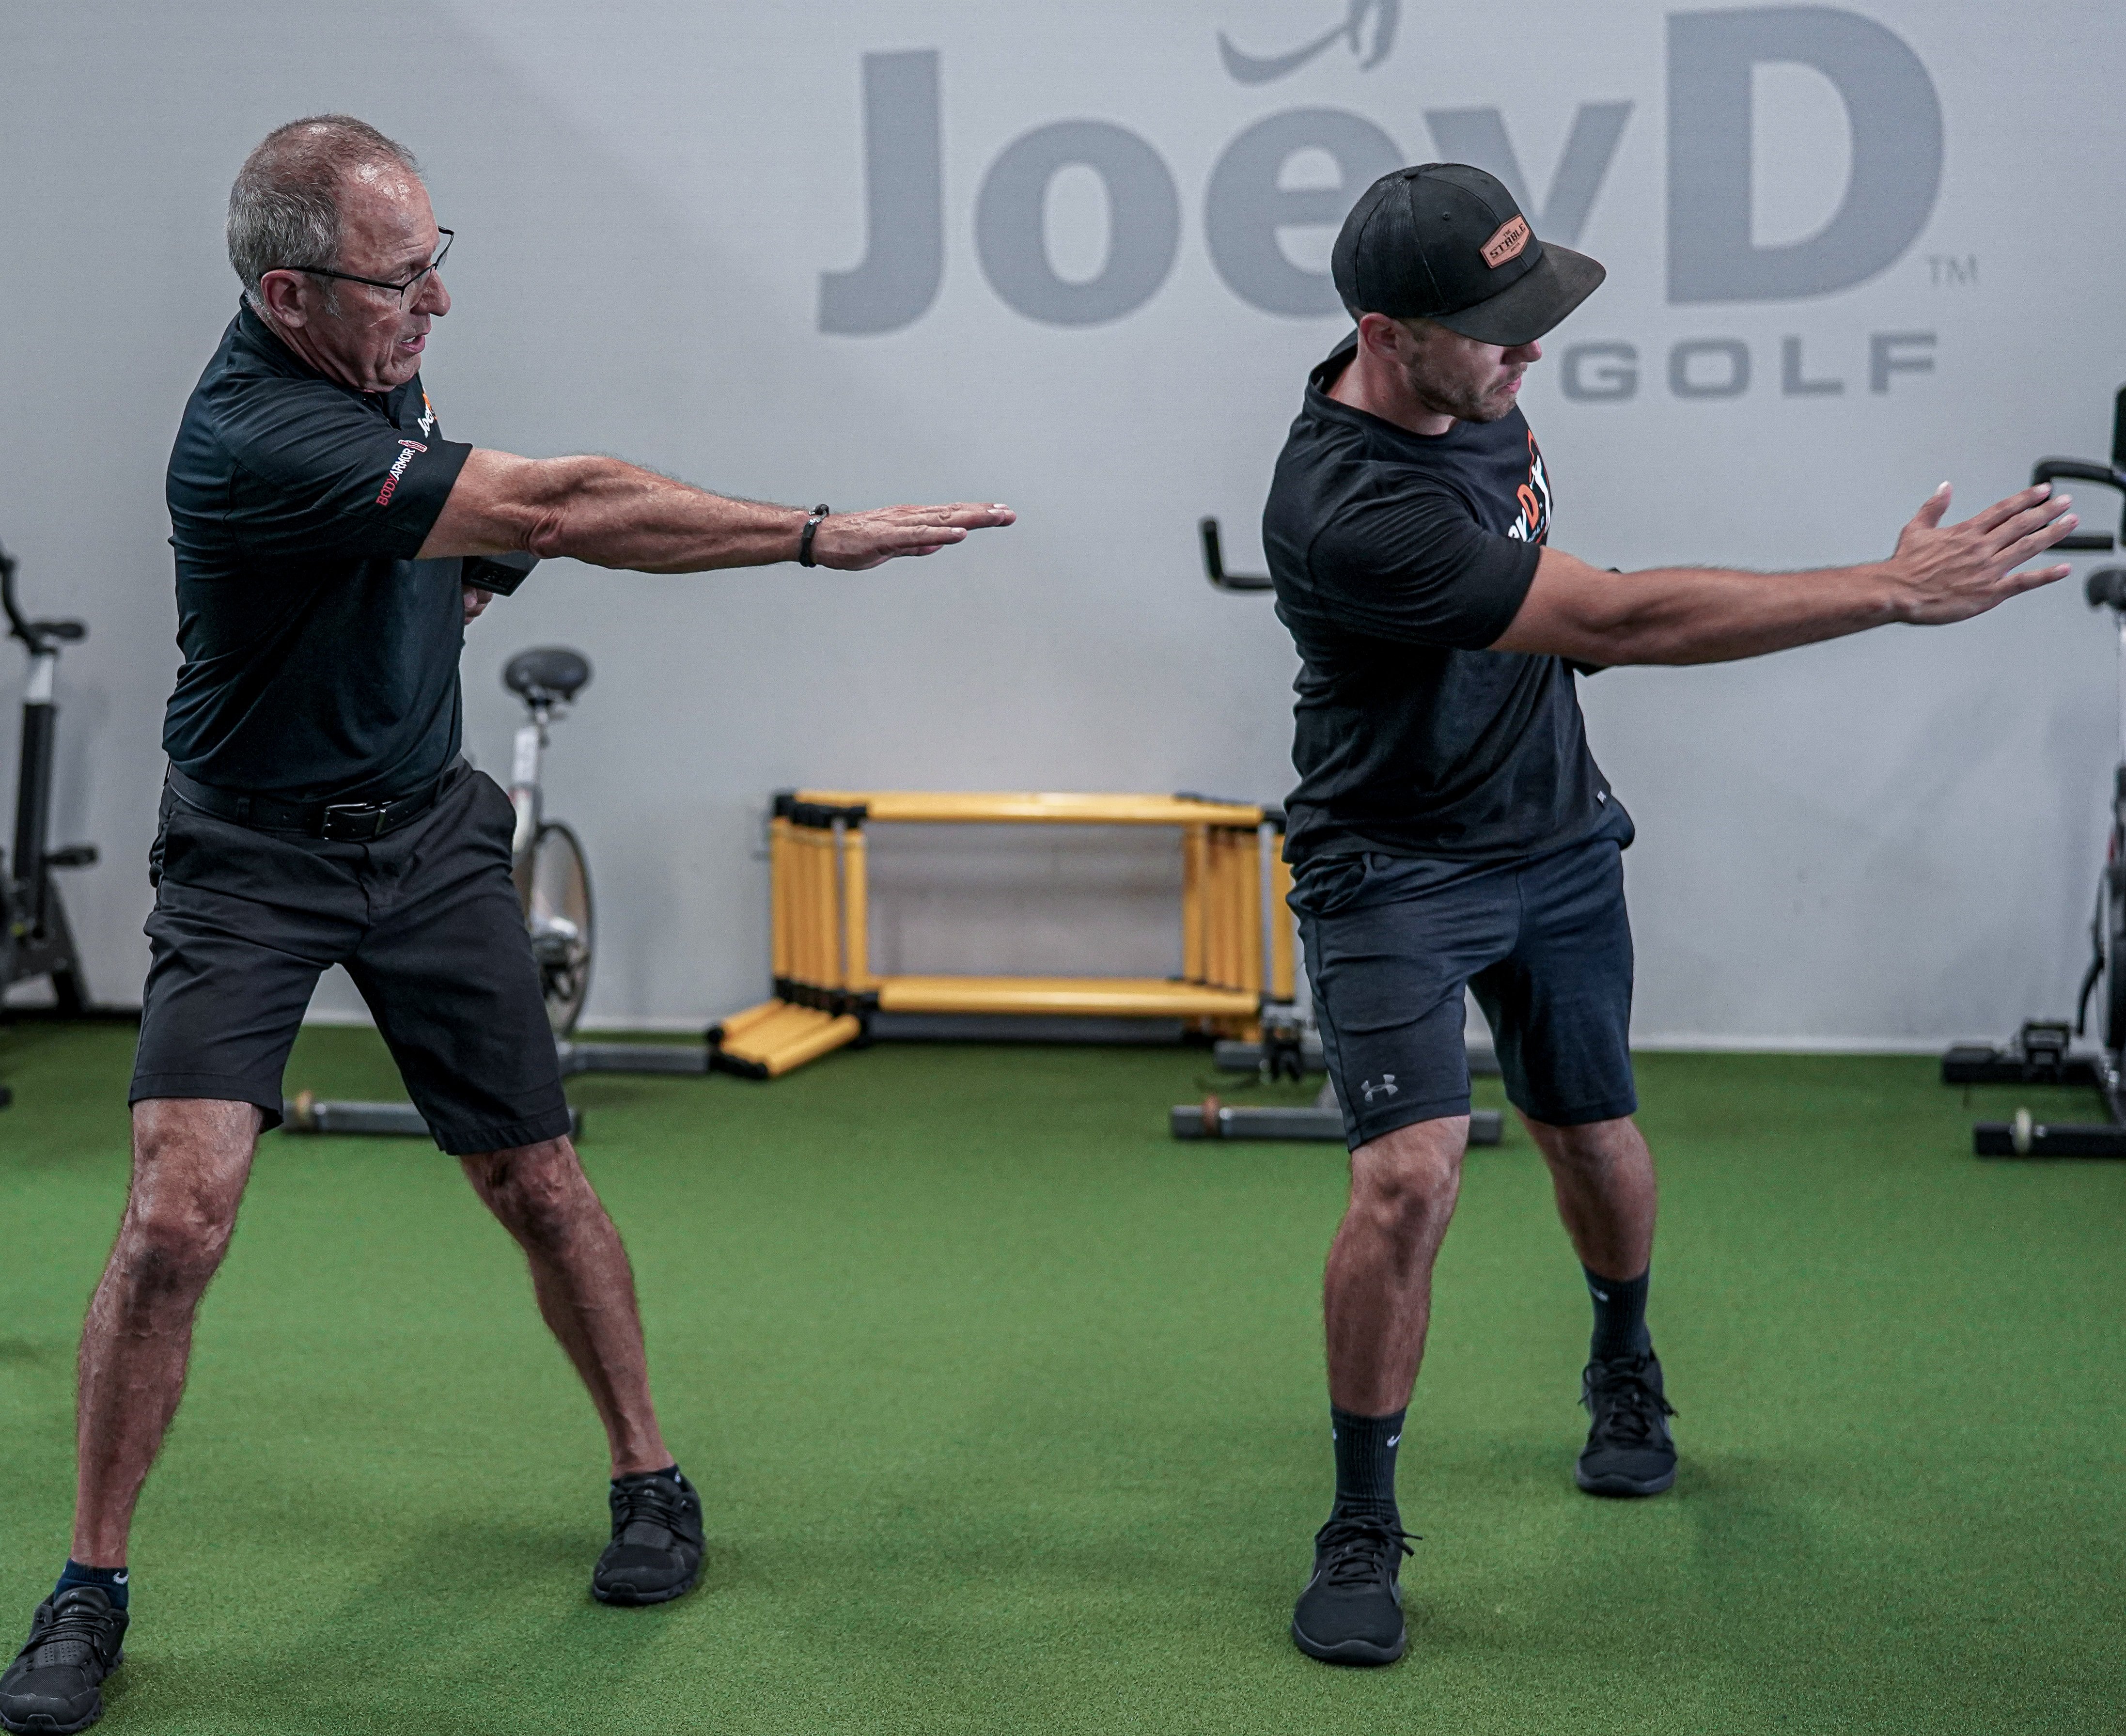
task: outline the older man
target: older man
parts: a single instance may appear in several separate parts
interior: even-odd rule
[[[659,1432],[631,1270],[618,1235],[579,1165],[536,969],[510,877],[511,806],[498,788],[460,759],[462,627],[541,556],[667,574],[791,561],[852,570],[933,551],[1013,516],[999,505],[903,507],[840,515],[721,498],[606,457],[532,461],[448,440],[418,372],[433,322],[451,306],[439,271],[449,246],[409,153],[361,121],[335,115],[294,122],[270,134],[243,165],[231,195],[227,239],[244,299],[186,409],[168,476],[184,664],[167,713],[168,773],[150,872],[158,890],[133,1100],[134,1178],[115,1246],[89,1309],[80,1348],[78,1503],[70,1559],[0,1687],[0,1724],[10,1731],[78,1731],[95,1720],[127,1625],[127,1534],[138,1494],[181,1397],[195,1309],[225,1251],[259,1135],[280,1122],[282,1067],[319,972],[344,964],[367,1001],[423,1116],[526,1253],[540,1309],[587,1385],[610,1442],[612,1532],[591,1587],[608,1604],[655,1604],[691,1588],[702,1558],[702,1505]]]

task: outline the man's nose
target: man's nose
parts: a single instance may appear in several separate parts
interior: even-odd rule
[[[437,317],[446,315],[451,305],[451,298],[442,281],[440,272],[431,272],[423,280],[414,296],[412,310]]]

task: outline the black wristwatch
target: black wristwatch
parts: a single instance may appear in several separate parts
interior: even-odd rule
[[[819,526],[832,509],[822,503],[813,509],[802,529],[798,558],[800,565],[809,568],[817,565],[812,554],[814,539]]]

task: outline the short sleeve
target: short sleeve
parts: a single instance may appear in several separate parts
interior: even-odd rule
[[[472,448],[468,443],[418,438],[418,430],[402,430],[351,395],[324,380],[251,379],[239,382],[215,405],[216,429],[235,468],[223,519],[227,531],[249,552],[267,557],[330,556],[411,561],[424,542]]]
[[[1486,532],[1452,494],[1422,488],[1359,500],[1330,518],[1309,552],[1311,610],[1342,628],[1376,639],[1478,650],[1493,644],[1509,626],[1533,583],[1540,552],[1537,546]]]

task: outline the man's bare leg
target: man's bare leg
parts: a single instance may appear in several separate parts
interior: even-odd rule
[[[632,1273],[620,1237],[579,1162],[571,1142],[563,1138],[531,1146],[463,1157],[461,1162],[478,1194],[523,1247],[541,1314],[579,1373],[607,1432],[613,1473],[612,1539],[591,1576],[593,1596],[607,1604],[634,1606],[663,1603],[685,1594],[697,1581],[705,1549],[700,1496],[680,1474],[663,1440],[651,1402],[645,1346]]]
[[[521,1245],[527,1256],[541,1313],[581,1376],[607,1434],[615,1478],[663,1469],[674,1463],[661,1436],[650,1391],[646,1354],[632,1273],[619,1235],[580,1166],[570,1140],[562,1138],[534,1145],[461,1157],[464,1171],[484,1202]]]
[[[1632,1119],[1624,1118],[1574,1126],[1556,1126],[1521,1117],[1550,1169],[1560,1217],[1583,1265],[1599,1275],[1625,1282],[1647,1271],[1654,1237],[1657,1199],[1654,1165],[1646,1141]]]
[[[125,1565],[128,1532],[138,1497],[182,1395],[196,1307],[221,1262],[230,1238],[262,1119],[254,1105],[232,1101],[157,1098],[135,1105],[133,1174],[118,1235],[83,1323],[78,1361],[78,1491],[72,1557],[83,1565],[116,1569]]]
[[[1676,1463],[1661,1373],[1643,1322],[1658,1200],[1653,1163],[1645,1140],[1632,1119],[1623,1118],[1575,1126],[1549,1125],[1523,1118],[1550,1169],[1560,1215],[1588,1276],[1595,1308],[1595,1327],[1582,1394],[1590,1414],[1590,1436],[1575,1472],[1580,1487],[1593,1494],[1633,1497],[1656,1494],[1673,1485]]]
[[[1467,1115],[1413,1123],[1352,1152],[1350,1201],[1330,1251],[1325,1281],[1324,1303],[1331,1402],[1337,1408],[1361,1416],[1383,1416],[1406,1407],[1420,1365],[1429,1323],[1431,1276],[1435,1257],[1454,1210],[1469,1128]]]
[[[1316,1534],[1314,1571],[1294,1610],[1292,1633],[1301,1650],[1326,1663],[1385,1664],[1401,1657],[1407,1638],[1397,1585],[1401,1557],[1406,1552],[1394,1488],[1396,1450],[1428,1332],[1432,1270],[1456,1204],[1469,1123],[1463,1115],[1410,1123],[1353,1151],[1349,1202],[1329,1256],[1323,1292],[1330,1386],[1337,1465],[1337,1495],[1330,1521]]]

